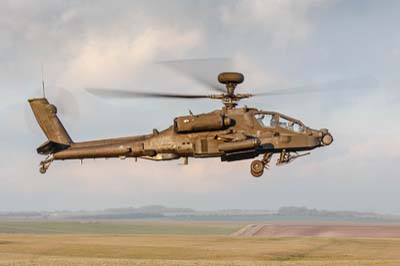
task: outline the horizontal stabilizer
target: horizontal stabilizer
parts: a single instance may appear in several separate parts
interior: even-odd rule
[[[70,147],[70,145],[58,143],[51,141],[47,141],[41,145],[37,148],[37,151],[39,154],[46,155],[52,154],[66,149]]]

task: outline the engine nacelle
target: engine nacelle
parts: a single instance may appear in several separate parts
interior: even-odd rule
[[[228,127],[232,125],[233,123],[232,119],[219,114],[204,114],[200,115],[193,115],[177,117],[174,120],[174,127],[176,132],[181,133],[199,132],[203,131],[216,130],[220,130]]]

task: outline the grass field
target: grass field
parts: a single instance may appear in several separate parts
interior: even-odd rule
[[[45,265],[177,265],[280,265],[284,266],[300,265],[332,265],[336,266],[357,265],[400,265],[400,239],[336,238],[313,238],[307,237],[285,238],[271,238],[259,237],[243,238],[226,236],[237,228],[238,224],[165,222],[136,222],[89,224],[62,222],[47,222],[44,226],[37,222],[29,222],[22,226],[23,222],[9,222],[0,224],[0,252],[0,265]],[[129,232],[119,232],[128,228]],[[138,235],[137,230],[143,230]],[[111,230],[115,225],[115,231]]]
[[[0,233],[23,233],[46,234],[127,234],[163,234],[186,235],[213,235],[217,234],[226,235],[239,229],[244,224],[232,223],[210,222],[204,223],[200,222],[154,221],[113,221],[91,222],[67,221],[0,221]]]

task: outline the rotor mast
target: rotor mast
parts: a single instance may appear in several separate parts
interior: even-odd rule
[[[244,77],[242,73],[234,72],[223,72],[218,75],[218,81],[223,84],[225,85],[227,93],[225,93],[217,95],[210,95],[210,98],[215,99],[221,99],[226,109],[231,109],[235,108],[240,100],[245,98],[249,98],[253,96],[252,94],[235,94],[235,92],[236,86],[244,81]]]

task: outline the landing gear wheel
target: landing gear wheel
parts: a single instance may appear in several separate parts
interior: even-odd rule
[[[40,166],[39,171],[41,174],[45,174],[46,172],[46,171],[45,167],[41,167]]]
[[[259,177],[263,175],[264,170],[264,166],[265,166],[263,162],[259,160],[254,160],[251,164],[251,173],[253,176],[254,177]]]
[[[39,172],[42,174],[45,174],[47,170],[50,166],[53,160],[53,159],[52,155],[49,155],[44,161],[40,162]]]

